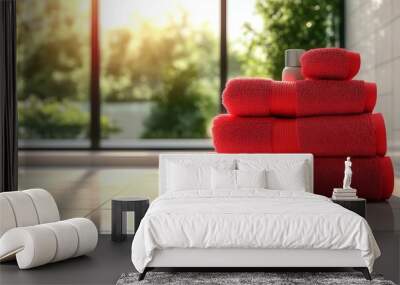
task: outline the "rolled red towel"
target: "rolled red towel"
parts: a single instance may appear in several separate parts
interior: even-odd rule
[[[213,141],[216,152],[223,153],[311,153],[317,156],[367,156],[386,155],[386,137],[384,121],[381,114],[364,114],[349,116],[328,116],[291,119],[282,119],[270,117],[238,117],[231,115],[220,115],[214,118],[212,130]]]
[[[229,81],[223,93],[223,104],[229,113],[238,116],[281,116],[296,117],[318,115],[351,114],[362,113],[371,113],[376,103],[376,84],[357,80],[349,81],[316,80],[288,81],[274,81],[266,79],[256,78],[238,78]]]
[[[320,79],[349,80],[353,78],[358,72],[360,68],[360,54],[339,48],[319,48],[309,50],[302,55],[300,60],[302,73],[305,78]]]
[[[394,189],[394,175],[393,166],[390,157],[356,158],[352,157],[352,169],[353,173],[351,186],[357,189],[357,195],[360,197],[375,201],[383,200],[387,199],[391,196]],[[328,158],[314,157],[314,193],[331,197],[333,188],[341,188],[343,183],[345,157],[339,158]]]

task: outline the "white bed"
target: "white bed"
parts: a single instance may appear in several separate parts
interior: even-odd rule
[[[328,198],[313,194],[313,157],[309,154],[192,154],[160,154],[159,173],[159,185],[160,197],[153,202],[136,232],[132,246],[132,261],[137,270],[143,274],[139,277],[143,279],[147,270],[157,267],[343,267],[354,267],[362,270],[366,278],[370,278],[369,273],[372,269],[374,261],[381,254],[367,222],[362,217],[331,202]],[[262,188],[238,188],[240,175],[259,173],[259,169],[266,169],[265,177],[268,183]],[[235,173],[235,190],[228,187],[216,188],[215,180],[218,174],[209,174],[210,167],[224,173]],[[243,182],[242,185],[253,185],[258,178],[254,176],[252,180]],[[189,169],[194,166],[197,170],[192,177]]]

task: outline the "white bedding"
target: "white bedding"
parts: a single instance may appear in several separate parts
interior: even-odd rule
[[[297,191],[260,190],[249,189],[237,191],[220,191],[212,193],[193,191],[186,191],[166,193],[155,200],[152,204],[141,223],[134,238],[132,246],[132,261],[136,269],[141,273],[151,260],[155,249],[176,248],[257,248],[322,249],[359,249],[367,267],[372,271],[374,260],[380,256],[380,251],[367,222],[360,216],[332,202],[328,198],[310,193]]]

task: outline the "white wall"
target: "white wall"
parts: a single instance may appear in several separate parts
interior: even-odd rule
[[[357,51],[361,54],[361,70],[357,78],[376,82],[378,87],[378,99],[375,111],[383,113],[385,119],[388,137],[388,141],[389,147],[393,150],[400,150],[400,0],[346,0],[346,48]]]

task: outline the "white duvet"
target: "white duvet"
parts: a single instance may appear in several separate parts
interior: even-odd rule
[[[332,202],[328,198],[310,193],[297,191],[241,190],[232,192],[209,193],[193,191],[184,191],[167,193],[161,196],[154,201],[143,219],[134,238],[132,246],[132,261],[136,269],[141,273],[152,258],[155,249],[176,248],[259,248],[322,249],[356,249],[360,250],[367,267],[372,271],[374,260],[381,255],[368,223],[360,216]]]

